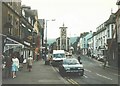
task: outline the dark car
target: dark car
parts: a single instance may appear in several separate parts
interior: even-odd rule
[[[104,55],[98,55],[100,56],[96,59],[99,61],[104,62]]]
[[[84,75],[84,71],[83,64],[82,63],[78,63],[80,62],[75,58],[66,58],[68,59],[64,59],[62,63],[59,67],[59,72],[61,75],[65,75],[69,73],[80,74],[82,77]]]

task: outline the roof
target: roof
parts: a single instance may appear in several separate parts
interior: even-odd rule
[[[116,13],[112,13],[109,18],[106,22],[106,26],[107,25],[115,23],[115,17],[116,19],[115,14]]]
[[[86,36],[86,35],[90,33],[88,32],[83,32],[85,33],[81,33],[80,38],[82,38]]]
[[[120,0],[118,0],[116,4],[116,5],[120,5]]]
[[[98,34],[106,29],[104,26],[103,28],[99,30],[95,33],[94,32],[94,36]]]
[[[116,19],[115,13],[112,13],[109,18],[105,23],[104,21],[105,25],[105,26],[96,32],[96,34],[95,32],[93,36],[97,35],[98,34],[106,29],[106,27],[104,27],[106,26],[110,24],[114,24],[115,22],[115,17]]]

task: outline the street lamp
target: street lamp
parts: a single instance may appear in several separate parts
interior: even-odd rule
[[[46,65],[47,57],[46,59],[47,55],[47,22],[50,21],[55,21],[55,19],[51,19],[53,20],[46,20],[46,30],[45,43],[45,63]]]

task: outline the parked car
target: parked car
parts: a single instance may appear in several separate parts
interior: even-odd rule
[[[64,59],[62,63],[59,67],[59,73],[64,76],[65,75],[69,73],[80,74],[82,77],[84,74],[84,68],[82,62],[78,63],[80,62],[75,58],[68,58]]]
[[[68,56],[69,56],[69,52],[66,52],[65,55]]]
[[[104,62],[104,55],[98,55],[100,56],[96,59],[99,61]]]

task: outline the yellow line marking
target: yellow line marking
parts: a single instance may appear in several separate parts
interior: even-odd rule
[[[70,79],[66,79],[72,84],[74,84]]]
[[[77,82],[72,79],[70,79],[73,83],[78,84]]]
[[[78,83],[72,79],[67,79],[71,84],[75,85],[80,86],[79,83]]]

